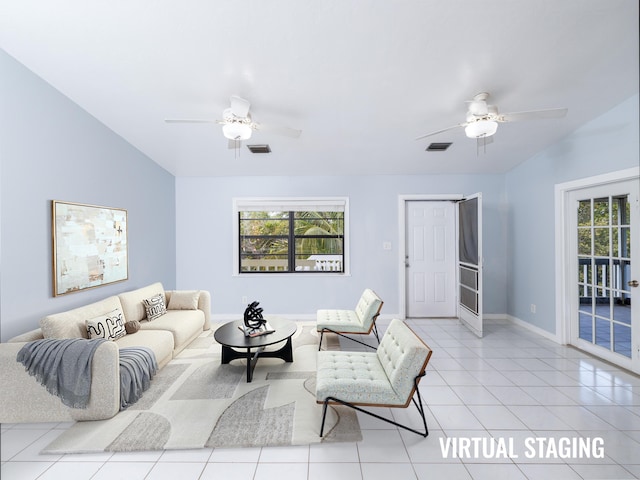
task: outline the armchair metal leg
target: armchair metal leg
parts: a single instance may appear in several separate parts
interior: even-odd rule
[[[425,375],[424,373],[421,374],[413,380],[416,387],[415,393],[418,395],[418,401],[416,401],[415,397],[412,397],[412,401],[421,416],[424,428],[424,432],[412,428],[363,409],[353,404],[334,397],[327,397],[323,403],[323,413],[320,434],[321,438],[323,435],[325,422],[328,405],[331,401],[354,409],[358,411],[381,420],[422,436],[426,438],[429,433],[426,422],[425,414],[419,390],[417,386],[419,378]]]
[[[323,406],[323,412],[321,425],[320,436],[321,438],[323,435],[324,427],[325,423],[327,410],[329,401],[329,398],[325,400]]]

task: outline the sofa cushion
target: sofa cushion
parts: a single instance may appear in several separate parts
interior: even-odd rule
[[[199,290],[198,305],[198,309],[204,312],[205,318],[204,330],[211,330],[211,296],[208,290]],[[179,293],[179,290],[165,290],[165,297],[168,304],[171,303],[171,298],[174,293]]]
[[[163,293],[159,293],[151,297],[143,300],[145,308],[147,320],[151,321],[158,318],[166,313],[166,308],[164,295]],[[130,321],[136,321],[135,319]]]
[[[89,338],[86,326],[86,320],[92,318],[105,314],[121,307],[119,297],[113,296],[100,301],[78,308],[56,314],[48,315],[41,320],[40,324],[44,338],[56,338],[60,339],[73,338]]]
[[[132,347],[137,347],[141,346],[149,348],[154,352],[159,369],[169,362],[173,358],[174,342],[171,332],[160,330],[139,330],[138,332],[121,337],[115,341],[119,348]]]
[[[109,340],[114,340],[127,334],[123,314],[120,308],[117,308],[110,312],[87,320],[86,325],[87,331],[90,339],[101,338]]]
[[[135,320],[140,321],[146,318],[146,310],[144,304],[144,300],[152,297],[158,294],[164,294],[164,289],[161,283],[158,282],[145,287],[120,294],[117,296],[120,300],[125,318],[126,321],[131,321]]]
[[[167,308],[170,310],[194,310],[198,309],[198,303],[199,299],[200,291],[197,290],[193,291],[188,291],[176,291],[171,294],[168,304]]]
[[[180,351],[194,338],[202,332],[205,320],[204,313],[200,310],[167,310],[167,313],[161,317],[153,321],[144,321],[140,322],[140,331],[153,330],[161,330],[171,332],[174,338],[174,344],[175,354]]]

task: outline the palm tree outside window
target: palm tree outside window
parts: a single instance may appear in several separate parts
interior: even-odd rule
[[[250,206],[242,206],[242,201],[237,209],[238,221],[238,273],[303,273],[308,274],[326,272],[345,274],[346,202],[320,202],[316,199],[305,201],[297,199],[293,201],[264,201],[265,205],[260,209],[260,202],[247,202]],[[271,207],[281,207],[275,210]]]

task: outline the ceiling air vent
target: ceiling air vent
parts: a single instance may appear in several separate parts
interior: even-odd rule
[[[443,143],[431,143],[426,149],[426,151],[444,151],[448,149],[452,144],[451,142],[445,143],[447,142]]]
[[[247,145],[247,148],[253,153],[270,153],[271,151],[270,146],[267,144],[257,144],[253,145]]]

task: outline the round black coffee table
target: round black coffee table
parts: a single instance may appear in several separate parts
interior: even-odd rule
[[[294,322],[282,318],[272,317],[267,319],[275,331],[271,333],[254,337],[247,337],[240,328],[245,324],[242,320],[228,322],[217,329],[214,334],[214,338],[222,347],[222,356],[221,363],[226,364],[235,359],[245,359],[247,363],[247,383],[251,382],[255,366],[259,357],[281,358],[286,362],[293,362],[292,342],[291,338],[298,328]],[[265,351],[265,347],[285,341],[285,345],[274,351]]]

